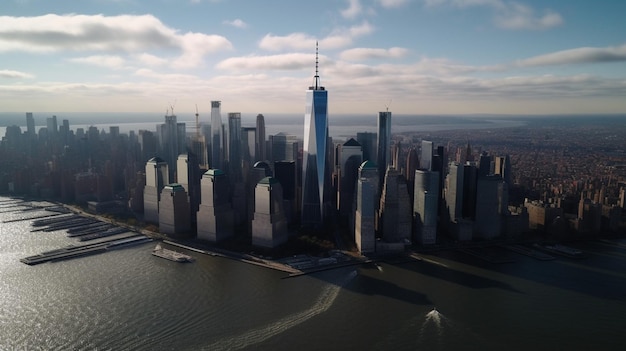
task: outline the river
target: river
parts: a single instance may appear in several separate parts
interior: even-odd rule
[[[342,268],[285,280],[285,273],[217,257],[188,252],[197,261],[187,264],[175,263],[150,255],[154,243],[133,246],[96,255],[32,266],[21,263],[20,258],[79,242],[62,232],[31,232],[30,220],[0,224],[0,350],[342,350],[351,349],[374,350],[565,350],[619,350],[623,348],[626,323],[626,240],[574,244],[589,256],[581,260],[561,258],[551,261],[542,261],[512,253],[513,263],[491,264],[459,252],[448,251],[423,256],[421,261]],[[0,221],[43,215],[44,211],[15,212],[4,197],[0,197]]]

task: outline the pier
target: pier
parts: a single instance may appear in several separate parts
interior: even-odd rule
[[[78,257],[101,253],[111,249],[118,248],[122,246],[147,242],[152,240],[142,235],[135,233],[131,234],[131,235],[121,238],[112,239],[95,243],[74,246],[72,245],[62,248],[44,252],[40,254],[27,257],[20,260],[23,263],[30,265],[34,265],[46,262],[65,260]]]

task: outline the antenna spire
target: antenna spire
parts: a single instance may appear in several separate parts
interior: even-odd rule
[[[319,56],[318,41],[316,41],[316,57],[315,76],[315,90],[318,90],[319,84],[319,69],[318,71],[319,65]]]

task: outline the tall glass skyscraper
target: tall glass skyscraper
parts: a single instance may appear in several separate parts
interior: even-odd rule
[[[223,130],[222,126],[221,113],[220,109],[221,103],[220,101],[211,101],[211,158],[209,161],[209,167],[212,169],[220,169],[223,167],[222,163],[223,159]]]
[[[302,225],[320,227],[324,222],[324,206],[326,201],[331,200],[326,198],[330,187],[330,178],[327,174],[329,171],[327,163],[328,124],[327,115],[327,91],[320,84],[318,69],[319,62],[316,48],[316,73],[314,77],[314,85],[310,87],[306,94],[306,104],[304,126],[303,165],[302,190]]]
[[[241,123],[241,113],[237,112],[228,114],[228,149],[229,171],[231,182],[243,182],[242,171],[242,155],[241,148],[242,144]]]
[[[263,114],[258,114],[256,118],[256,146],[255,144],[256,152],[256,161],[267,161],[266,152],[266,145],[265,126],[265,122]]]
[[[390,150],[391,136],[391,112],[387,111],[383,112],[379,112],[377,127],[378,128],[377,155],[377,164],[379,171],[379,175],[381,175],[380,185],[382,185],[382,180],[386,174],[387,166],[391,164]]]

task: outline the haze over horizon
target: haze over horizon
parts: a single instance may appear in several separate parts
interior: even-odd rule
[[[394,114],[569,114],[602,113],[617,114],[626,112],[626,25],[621,18],[626,11],[626,2],[468,0],[362,0],[299,2],[280,0],[257,2],[238,0],[191,0],[187,1],[103,0],[74,1],[10,0],[4,6],[0,25],[0,103],[4,111],[45,112],[153,112],[161,116],[174,103],[176,115],[193,114],[197,103],[201,115],[208,116],[211,100],[222,100],[222,112],[263,113],[303,113],[305,93],[315,74],[315,41],[319,41],[321,82],[329,91],[329,114],[371,114],[389,105]]]

